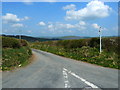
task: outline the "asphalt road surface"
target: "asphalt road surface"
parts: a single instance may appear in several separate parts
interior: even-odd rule
[[[33,52],[35,55],[34,61],[29,65],[23,68],[20,68],[13,71],[3,72],[2,75],[2,87],[5,88],[100,88],[118,88],[118,70],[114,69],[106,68],[100,66],[94,65],[87,63],[70,59],[59,56],[49,53],[38,50],[33,50]]]

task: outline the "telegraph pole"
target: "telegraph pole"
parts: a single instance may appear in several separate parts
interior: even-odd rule
[[[102,51],[102,47],[101,36],[102,38],[101,34],[102,34],[101,30],[102,28],[100,26],[99,30],[100,42],[100,55]]]

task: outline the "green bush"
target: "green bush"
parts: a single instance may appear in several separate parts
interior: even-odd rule
[[[103,49],[104,49],[108,52],[116,52],[117,53],[119,49],[118,48],[118,38],[104,38],[102,41],[102,45]]]
[[[28,46],[28,42],[27,41],[22,39],[23,40],[19,40],[22,47],[23,46]]]
[[[7,37],[2,37],[2,47],[5,48],[20,48],[21,46],[21,45],[18,39]]]
[[[62,40],[58,41],[56,45],[58,46],[62,46],[62,47],[70,49],[71,48],[81,48],[83,46],[87,46],[88,45],[87,40],[79,39],[81,40]]]
[[[62,47],[66,49],[79,48],[83,47],[84,46],[89,46],[90,47],[99,49],[100,45],[100,39],[98,38],[89,38],[91,39],[86,39],[72,40],[64,40],[54,41],[42,42],[36,43],[36,45],[39,44],[44,45],[48,45],[53,46]],[[113,52],[118,53],[119,48],[118,45],[119,38],[115,37],[116,38],[102,38],[102,49],[106,50],[108,52]]]
[[[91,47],[94,47],[99,48],[100,39],[98,38],[92,38],[89,40],[89,44],[87,44]]]

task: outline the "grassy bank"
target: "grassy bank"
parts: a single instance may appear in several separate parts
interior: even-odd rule
[[[104,38],[102,42],[103,44],[103,50],[101,54],[99,52],[99,39],[97,38],[91,38],[93,39],[88,39],[72,40],[68,40],[54,41],[44,42],[40,42],[32,43],[31,46],[33,48],[38,49],[49,52],[62,56],[70,58],[77,60],[78,60],[91,63],[94,64],[100,65],[105,67],[109,67],[118,69],[118,63],[119,59],[117,49],[118,51],[118,47],[117,44],[118,38]]]
[[[3,72],[5,70],[10,70],[16,67],[20,67],[25,65],[28,64],[29,60],[30,56],[31,58],[32,53],[30,48],[29,47],[28,42],[24,40],[20,40],[13,38],[6,37],[2,37],[2,68]]]

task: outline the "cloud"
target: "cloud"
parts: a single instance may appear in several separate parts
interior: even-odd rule
[[[52,3],[53,2],[57,2],[57,0],[39,0],[42,2],[48,2]]]
[[[66,11],[66,15],[65,19],[68,20],[91,20],[95,19],[102,18],[109,16],[110,12],[111,12],[112,8],[111,8],[107,5],[103,4],[105,3],[97,0],[96,0],[89,2],[86,6],[86,7],[79,10],[75,10],[71,9]],[[69,7],[68,6],[70,6],[69,4],[67,7],[67,8],[63,7],[66,9]],[[75,5],[74,6],[75,8]]]
[[[39,22],[38,25],[43,26],[47,25],[43,22]]]
[[[54,25],[53,27],[53,24],[52,24],[48,25],[48,27],[49,29],[53,29]]]
[[[81,25],[85,25],[87,24],[83,21],[80,21],[79,24]]]
[[[56,30],[59,29],[70,29],[75,28],[74,25],[70,24],[57,23],[53,24],[52,24],[55,30],[56,28]]]
[[[96,29],[99,29],[101,27],[97,24],[95,23],[91,25],[93,26],[92,27]]]
[[[47,30],[54,31],[61,31],[59,30],[63,31],[61,30],[65,31],[78,30],[85,30],[87,26],[87,25],[84,21],[80,21],[80,22],[75,24],[65,23],[58,22],[54,23],[50,22],[47,24],[46,23],[47,29]]]
[[[68,5],[66,5],[66,6],[62,8],[65,10],[75,10],[76,9],[76,5],[72,4]]]
[[[65,27],[68,29],[74,28],[74,25],[70,24],[65,24]]]
[[[17,17],[17,15],[9,13],[5,13],[7,14],[4,16],[2,16],[2,19],[9,22],[9,21],[12,22],[10,21],[15,22],[21,21],[19,20],[21,19]]]
[[[25,17],[20,20],[27,20],[31,19],[27,16],[25,16]]]
[[[30,18],[26,16],[23,18],[18,18],[18,16],[14,14],[10,13],[6,13],[6,15],[2,16],[3,22],[6,23],[17,22],[25,20],[28,20]]]
[[[27,5],[32,5],[33,4],[33,0],[23,0],[23,3]]]
[[[19,23],[15,24],[11,24],[13,25],[10,27],[21,28],[19,27],[24,27],[24,25]]]
[[[33,5],[33,3],[31,2],[24,2],[24,4],[29,5]]]
[[[96,23],[91,24],[84,21],[80,21],[78,22],[73,24],[69,23],[55,22],[56,23],[50,22],[46,23],[44,27],[45,32],[58,33],[67,33],[68,32],[69,33],[82,31],[80,32],[92,32],[93,29],[93,32],[98,32],[95,30],[98,30],[100,26],[101,25],[99,25]],[[102,27],[102,30],[108,30],[106,28]]]
[[[80,22],[75,24],[75,29],[80,30],[85,30],[88,26],[88,24],[87,23],[83,21],[78,21]]]
[[[57,2],[57,0],[37,0],[39,1],[31,0],[23,0],[22,2],[26,5],[33,5],[34,2],[49,2],[50,3]]]

